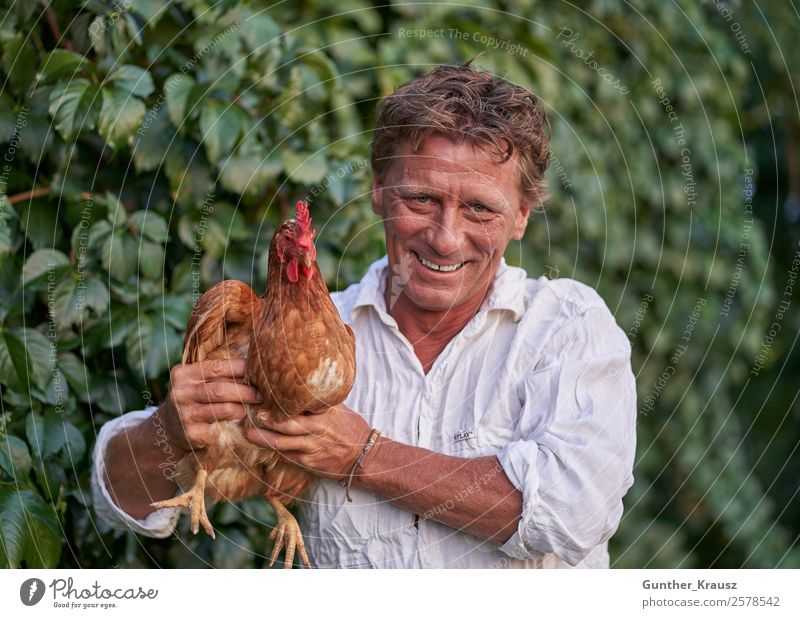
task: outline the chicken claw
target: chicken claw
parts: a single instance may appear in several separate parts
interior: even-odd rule
[[[284,568],[290,569],[293,565],[295,548],[301,556],[302,561],[308,568],[312,568],[308,557],[299,525],[294,517],[277,498],[267,498],[275,510],[277,518],[277,522],[269,537],[274,543],[269,565],[270,567],[274,564],[281,549],[286,545]]]
[[[215,540],[215,533],[206,512],[205,503],[205,486],[207,475],[207,471],[202,468],[199,469],[194,483],[190,489],[184,493],[171,499],[151,503],[151,506],[158,508],[185,507],[189,509],[191,521],[191,529],[194,534],[198,533],[200,523],[208,535]]]

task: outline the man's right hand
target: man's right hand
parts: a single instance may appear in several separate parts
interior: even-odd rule
[[[168,439],[173,446],[184,451],[207,447],[213,436],[210,424],[223,420],[242,420],[246,415],[245,404],[259,404],[262,400],[259,392],[255,387],[241,383],[245,380],[246,364],[244,359],[221,360],[217,359],[175,366],[170,371],[170,388],[167,398],[158,410]]]
[[[114,502],[134,518],[142,519],[154,510],[151,503],[173,497],[178,487],[166,470],[174,470],[175,465],[189,450],[207,447],[213,435],[212,423],[222,420],[237,420],[246,417],[245,404],[256,404],[261,401],[257,389],[245,384],[245,360],[211,360],[184,365],[176,365],[171,369],[169,394],[154,416],[113,436],[109,441],[105,454],[105,483]],[[164,446],[165,439],[170,448]]]

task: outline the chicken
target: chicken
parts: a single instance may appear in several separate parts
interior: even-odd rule
[[[249,423],[258,426],[266,419],[319,411],[342,402],[350,392],[355,378],[355,342],[352,330],[342,323],[316,263],[315,235],[306,203],[299,201],[295,218],[282,223],[273,236],[268,256],[268,284],[264,296],[259,298],[247,284],[234,280],[225,280],[213,286],[201,298],[192,313],[184,340],[183,364],[212,359],[246,358],[247,380],[261,392],[263,400],[259,405],[247,405],[247,417],[241,421],[220,421],[214,424],[215,437],[206,448],[187,454],[176,466],[175,479],[186,492],[171,499],[152,503],[157,508],[184,507],[190,510],[192,531],[197,534],[200,524],[213,539],[214,531],[205,510],[205,496],[216,502],[224,500],[234,502],[260,494],[275,508],[277,523],[269,538],[274,540],[270,567],[285,546],[284,566],[291,569],[296,548],[305,564],[310,566],[299,525],[285,506],[300,494],[313,477],[308,471],[282,460],[275,451],[255,446],[243,437],[243,427]]]

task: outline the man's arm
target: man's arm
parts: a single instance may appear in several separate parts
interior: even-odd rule
[[[111,438],[104,454],[100,453],[104,470],[103,482],[115,504],[133,518],[142,519],[156,510],[149,504],[175,495],[178,486],[170,477],[180,459],[192,450],[205,448],[214,435],[211,424],[221,420],[240,420],[246,416],[245,404],[255,404],[261,401],[260,393],[254,387],[240,383],[245,377],[245,361],[241,359],[205,361],[186,365],[176,365],[171,372],[169,393],[166,400],[153,415],[137,425],[128,427]]]
[[[142,519],[155,510],[149,503],[174,496],[178,489],[177,484],[169,478],[177,463],[188,451],[168,439],[164,427],[165,410],[163,405],[153,415],[140,424],[122,431],[110,439],[105,454],[105,476],[104,481],[111,497],[117,506],[136,519]]]
[[[354,484],[370,490],[390,500],[398,506],[424,517],[484,539],[503,544],[517,531],[522,511],[522,494],[509,481],[496,457],[464,458],[450,456],[382,438],[369,453],[364,466],[354,478]]]
[[[509,481],[495,456],[470,459],[450,456],[383,438],[368,453],[364,467],[354,478],[354,482],[423,517],[432,519],[476,536],[502,543],[509,539],[517,529],[522,511],[522,495]],[[305,415],[271,421],[269,429],[252,427],[245,430],[246,437],[256,444],[280,451],[283,457],[324,477],[343,480],[368,439],[370,429],[362,416],[343,405],[327,408],[323,414]]]

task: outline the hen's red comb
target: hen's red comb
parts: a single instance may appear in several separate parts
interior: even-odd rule
[[[298,200],[296,207],[296,213],[295,220],[298,227],[298,231],[302,236],[309,232],[311,224],[311,219],[307,204],[301,200]]]

